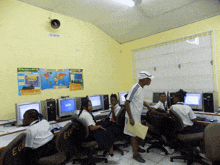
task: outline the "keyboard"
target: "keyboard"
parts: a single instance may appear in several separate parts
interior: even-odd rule
[[[109,115],[97,115],[93,117],[96,119],[94,120],[101,120],[103,118],[107,117]]]
[[[202,117],[198,116],[197,115],[196,120],[201,121],[205,121],[206,119],[206,117]]]
[[[74,116],[70,116],[68,117],[60,118],[55,121],[59,122],[66,121],[68,120],[71,120]]]

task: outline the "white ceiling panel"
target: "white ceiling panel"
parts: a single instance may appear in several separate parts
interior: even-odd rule
[[[117,4],[110,0],[19,0],[54,12],[55,12],[85,21],[93,24],[120,43],[124,43],[141,38],[162,32],[168,30],[189,24],[195,22],[218,15],[219,15],[220,11],[220,4],[219,0],[142,0],[142,3],[136,6],[132,7],[125,6]]]

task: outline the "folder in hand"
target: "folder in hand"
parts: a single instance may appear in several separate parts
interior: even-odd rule
[[[135,121],[135,124],[132,126],[128,121],[126,128],[128,131],[144,140],[146,136],[148,129],[148,127],[143,125],[138,122]]]

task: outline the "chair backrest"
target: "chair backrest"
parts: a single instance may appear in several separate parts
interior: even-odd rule
[[[205,128],[204,132],[204,136],[205,148],[206,155],[210,161],[219,161],[220,159],[220,123],[213,123],[209,125]]]
[[[25,141],[26,135],[25,133],[21,133],[21,134],[17,136],[14,140],[10,142],[4,150],[1,156],[0,161],[0,165],[12,165],[16,164],[17,165],[21,165],[26,164],[25,161],[25,150],[24,152],[25,145]]]
[[[58,151],[63,153],[64,152],[67,156],[67,158],[72,157],[79,154],[79,150],[81,146],[81,140],[87,137],[87,131],[82,122],[78,117],[74,116],[74,117],[72,120],[72,122],[67,123],[60,131],[57,136],[56,140],[56,144]]]
[[[171,109],[170,111],[170,115],[173,120],[174,120],[175,124],[175,131],[182,131],[184,127],[184,124],[182,119],[179,114],[175,112],[175,111]]]
[[[116,117],[116,122],[119,126],[124,127],[125,121],[125,116],[126,110],[124,106],[122,106]]]

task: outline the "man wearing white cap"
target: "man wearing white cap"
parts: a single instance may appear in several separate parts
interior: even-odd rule
[[[139,162],[144,163],[145,161],[138,152],[141,152],[142,148],[141,150],[138,145],[136,136],[127,130],[126,127],[127,123],[129,122],[132,126],[137,122],[141,123],[141,116],[143,108],[143,104],[144,105],[148,108],[151,109],[151,107],[147,105],[144,101],[144,86],[146,85],[150,85],[151,81],[154,77],[154,76],[149,73],[145,71],[141,71],[138,76],[139,82],[132,86],[126,99],[125,105],[126,107],[125,122],[124,133],[130,136],[131,136],[131,142],[133,154],[133,159],[137,160]]]

